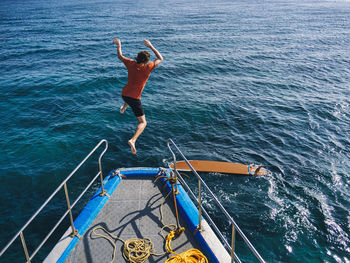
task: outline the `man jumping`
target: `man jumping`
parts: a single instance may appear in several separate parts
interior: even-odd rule
[[[136,155],[136,151],[135,144],[137,139],[141,134],[145,128],[147,124],[143,108],[141,102],[141,95],[145,85],[153,69],[157,67],[163,60],[161,55],[153,46],[149,40],[145,39],[144,42],[145,46],[149,48],[153,51],[157,58],[154,62],[148,63],[150,56],[149,52],[145,51],[139,52],[136,58],[135,57],[136,61],[125,57],[122,55],[121,44],[120,40],[117,38],[113,39],[113,41],[117,46],[117,51],[118,57],[125,65],[128,71],[128,83],[123,87],[122,92],[122,97],[124,101],[124,105],[120,109],[120,113],[123,114],[127,108],[128,104],[131,107],[139,123],[133,136],[128,142],[131,148],[131,152]]]

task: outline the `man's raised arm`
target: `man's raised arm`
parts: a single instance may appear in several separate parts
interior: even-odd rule
[[[146,47],[148,47],[153,51],[157,58],[154,62],[155,66],[157,66],[163,61],[163,57],[162,56],[158,51],[155,47],[154,49],[154,47],[149,40],[145,39],[144,38],[144,43]]]
[[[121,47],[121,43],[119,39],[118,38],[114,38],[116,39],[113,39],[113,41],[117,46],[117,53],[118,57],[122,62],[124,58],[124,56],[123,58]]]

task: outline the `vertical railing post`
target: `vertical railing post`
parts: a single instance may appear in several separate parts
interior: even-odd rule
[[[108,145],[108,143],[106,140],[106,147],[104,151],[100,154],[98,162],[99,162],[99,171],[100,175],[101,187],[101,193],[98,195],[102,196],[106,196],[105,195],[109,197],[110,197],[106,190],[103,187],[103,175],[102,170],[101,159],[107,149]]]
[[[68,209],[70,217],[70,221],[72,230],[71,237],[78,236],[80,239],[78,232],[78,231],[79,230],[75,229],[74,224],[73,217],[71,209],[69,197],[67,187],[66,182],[64,182],[64,188],[67,204]]]
[[[179,194],[177,183],[177,176],[176,161],[176,157],[174,153],[171,149],[170,147],[170,143],[171,139],[168,139],[167,144],[168,148],[172,154],[173,158],[174,169],[172,170],[174,171],[172,175],[173,176],[175,177],[175,183],[176,181],[175,188],[175,194]]]
[[[179,194],[178,187],[178,182],[177,184],[178,180],[177,177],[177,173],[175,172],[173,172],[175,179],[175,193],[176,195]],[[175,169],[174,171],[176,171]],[[176,170],[176,167],[175,168]]]
[[[201,217],[202,212],[201,209],[202,211],[201,205],[202,207],[201,200],[201,183],[199,179],[198,181],[198,195],[199,209],[198,207],[199,213],[199,222],[198,229],[200,232],[201,228],[201,219],[202,215]]]
[[[233,263],[234,256],[235,246],[235,228],[233,223],[232,226],[232,232],[231,247],[231,263]]]
[[[26,259],[26,262],[29,263],[30,263],[30,259],[29,255],[25,241],[23,234],[23,232],[20,232],[20,236],[21,240],[25,255]]]
[[[99,195],[101,196],[108,195],[106,191],[105,189],[104,191],[103,184],[103,177],[102,172],[100,167],[100,173],[99,171],[100,175],[101,189],[101,193]]]

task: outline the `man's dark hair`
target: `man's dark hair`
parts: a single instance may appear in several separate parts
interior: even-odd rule
[[[135,58],[137,63],[139,64],[143,63],[147,63],[149,61],[150,57],[150,53],[146,51],[143,51],[139,52],[136,58]]]

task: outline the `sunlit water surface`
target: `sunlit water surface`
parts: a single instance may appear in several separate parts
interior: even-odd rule
[[[349,188],[350,154],[350,1],[216,1],[103,1],[1,0],[0,5],[0,143],[1,147],[0,160],[0,249],[4,246],[50,194],[97,143],[104,138],[109,141],[109,149],[102,162],[105,174],[113,168],[141,166],[154,167],[165,166],[172,158],[166,147],[166,140],[172,137],[188,158],[262,164],[270,171],[269,175],[258,177],[203,174],[209,185],[266,261],[271,262],[350,262],[350,192]],[[142,40],[148,37],[163,55],[164,61],[152,74],[142,95],[148,126],[137,143],[138,152],[136,156],[131,155],[127,142],[138,123],[130,110],[120,116],[121,90],[127,79],[127,71],[116,55],[116,48],[111,39],[118,36],[122,41],[124,55],[131,58],[144,48]],[[45,211],[43,217],[24,233],[31,253],[46,234],[45,227],[55,222],[64,211],[65,199],[55,200]],[[97,172],[97,154],[68,185],[73,199]],[[230,236],[230,228],[206,193],[205,204],[226,236]],[[0,261],[23,262],[24,258],[19,241]],[[61,233],[57,233],[36,259],[42,259]],[[237,253],[253,262],[237,239]],[[90,198],[88,193],[80,207]],[[189,182],[196,188],[195,180]],[[68,227],[68,220],[62,231]]]

